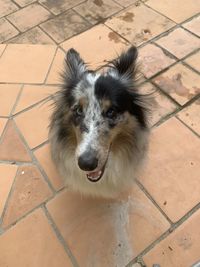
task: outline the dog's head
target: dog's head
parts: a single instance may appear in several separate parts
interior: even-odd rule
[[[65,123],[72,129],[76,142],[76,148],[75,155],[77,164],[81,170],[85,172],[88,179],[94,182],[98,181],[103,175],[109,156],[110,151],[115,152],[120,145],[123,150],[123,144],[128,140],[127,144],[132,142],[134,137],[134,131],[143,130],[147,129],[146,112],[143,101],[143,97],[140,95],[135,87],[134,77],[136,70],[137,48],[131,47],[128,51],[109,63],[104,74],[89,70],[87,66],[76,51],[72,48],[67,52],[65,60],[65,70],[62,76],[64,80],[64,85],[61,92],[62,103],[59,105],[62,110],[63,118],[60,138],[65,138]]]

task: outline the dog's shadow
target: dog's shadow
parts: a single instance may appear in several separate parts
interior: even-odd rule
[[[167,226],[161,218],[159,213],[135,184],[130,192],[125,193],[116,199],[99,199],[91,197],[87,197],[64,190],[57,199],[48,204],[48,209],[52,217],[70,249],[78,261],[82,266],[91,267],[124,266],[137,255],[158,236],[164,231]]]

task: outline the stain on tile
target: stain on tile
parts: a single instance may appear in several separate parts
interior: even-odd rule
[[[78,51],[83,59],[90,65],[90,68],[94,69],[101,66],[105,64],[105,62],[117,57],[117,55],[127,48],[128,44],[125,40],[121,38],[118,34],[111,31],[106,25],[100,24],[81,34],[68,40],[61,45],[66,51],[72,47]],[[95,49],[93,48],[95,43]]]
[[[134,45],[138,45],[154,37],[170,28],[175,25],[173,22],[147,7],[143,4],[136,6],[132,6],[124,11],[107,20],[105,23],[107,25],[116,32],[124,37]]]
[[[134,20],[134,13],[132,12],[126,12],[124,15],[119,17],[121,19],[127,22],[133,22]]]
[[[118,43],[122,41],[121,40],[119,36],[120,35],[118,35],[114,32],[110,32],[108,35],[108,36],[110,40],[116,42],[114,43]]]
[[[165,72],[155,78],[154,81],[158,86],[168,94],[173,97],[176,101],[182,105],[189,101],[191,99],[195,96],[200,93],[200,86],[199,88],[200,80],[200,76],[186,67],[182,64],[178,63]]]
[[[101,0],[94,0],[94,2],[93,0],[94,4],[100,7],[103,5],[103,1]]]
[[[184,86],[182,81],[182,77],[181,73],[177,73],[170,78],[168,77],[160,77],[156,79],[156,80],[161,88],[167,93],[170,94],[172,91],[179,96],[185,97],[189,99],[194,97],[196,94],[200,93],[200,88],[194,87],[193,86],[194,92],[195,93],[190,93],[190,89]]]
[[[84,2],[78,6],[73,9],[78,13],[92,24],[94,25],[95,24],[99,22],[104,20],[113,14],[122,9],[122,7],[120,6],[115,2],[111,0],[89,0]]]

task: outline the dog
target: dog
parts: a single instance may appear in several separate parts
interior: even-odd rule
[[[148,115],[149,113],[147,97],[139,92],[135,79],[137,72],[137,59],[138,53],[136,47],[130,47],[127,51],[108,63],[104,71],[99,72],[90,70],[77,51],[72,48],[66,54],[64,64],[64,70],[62,74],[62,85],[55,97],[54,110],[51,118],[49,136],[51,147],[52,158],[56,165],[61,175],[65,180],[68,187],[72,190],[84,194],[106,198],[116,196],[123,190],[130,188],[144,160],[148,147],[149,134]]]

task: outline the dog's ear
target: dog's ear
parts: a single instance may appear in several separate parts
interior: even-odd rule
[[[65,82],[69,83],[72,82],[72,83],[77,82],[81,79],[82,75],[87,71],[87,66],[86,64],[75,49],[72,48],[68,50],[65,57],[65,69],[63,74],[62,72],[62,78],[64,78]]]
[[[133,46],[123,53],[116,59],[110,62],[111,64],[111,68],[109,71],[112,76],[113,73],[115,77],[116,75],[120,78],[125,79],[128,81],[133,79],[136,69],[136,62],[138,54],[137,48]]]

